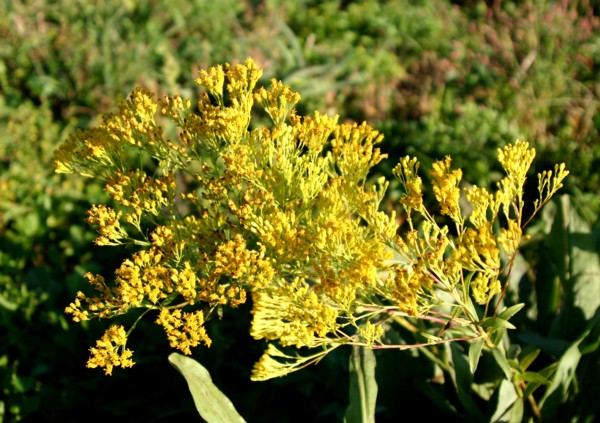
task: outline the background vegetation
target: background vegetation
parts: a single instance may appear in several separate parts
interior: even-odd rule
[[[528,0],[499,2],[422,0],[364,1],[251,1],[153,0],[143,1],[24,0],[0,3],[0,386],[0,421],[144,421],[191,420],[197,415],[184,380],[167,362],[169,348],[158,327],[142,326],[134,333],[138,365],[107,378],[99,371],[84,369],[88,348],[102,332],[94,323],[83,325],[68,321],[63,311],[78,290],[86,289],[83,272],[108,272],[122,261],[114,249],[93,246],[94,232],[83,221],[86,208],[104,198],[103,188],[85,180],[53,174],[52,151],[72,131],[92,125],[138,85],[160,94],[196,95],[193,80],[198,69],[225,62],[238,63],[252,56],[265,70],[264,80],[276,76],[302,94],[302,113],[319,111],[369,123],[385,134],[384,150],[391,156],[377,171],[388,176],[398,157],[413,154],[425,165],[449,153],[465,172],[465,180],[486,186],[500,178],[495,162],[496,148],[521,137],[537,149],[536,170],[549,169],[552,163],[565,161],[571,173],[563,193],[529,229],[533,239],[526,245],[510,284],[508,303],[526,302],[526,308],[513,319],[518,329],[509,332],[515,349],[541,348],[536,370],[551,369],[555,384],[539,391],[541,411],[546,421],[593,421],[599,414],[596,400],[600,392],[600,231],[598,221],[600,210],[600,76],[600,6],[594,2]],[[340,421],[347,405],[347,350],[334,353],[319,365],[285,378],[261,383],[249,381],[250,370],[263,348],[249,338],[247,308],[209,326],[215,344],[208,350],[199,348],[194,357],[209,369],[214,380],[249,422],[283,421],[291,414],[307,421]],[[479,379],[458,389],[449,378],[443,379],[423,353],[386,351],[378,354],[378,421],[396,421],[409,408],[454,421],[464,419],[472,400],[485,412],[488,399],[477,390],[487,382]],[[398,190],[392,185],[386,207],[393,209]]]

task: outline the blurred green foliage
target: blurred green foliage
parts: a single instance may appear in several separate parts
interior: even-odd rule
[[[526,308],[514,318],[518,329],[510,333],[516,367],[540,349],[532,368],[554,378],[553,387],[537,389],[538,406],[547,421],[591,421],[599,415],[593,406],[600,391],[598,336],[600,172],[599,112],[600,8],[593,2],[528,0],[500,2],[419,0],[311,1],[258,0],[209,2],[201,0],[95,1],[73,0],[24,0],[0,3],[0,315],[0,421],[41,421],[144,420],[191,419],[196,410],[183,382],[167,363],[168,347],[157,342],[156,327],[141,327],[135,335],[148,340],[137,367],[109,378],[85,368],[86,349],[99,335],[95,325],[73,325],[62,312],[77,290],[86,289],[81,274],[115,268],[121,258],[93,245],[94,233],[83,221],[87,207],[105,197],[102,188],[84,180],[54,175],[51,163],[53,149],[75,128],[89,126],[139,85],[158,93],[191,95],[196,70],[224,62],[237,63],[251,56],[265,69],[265,80],[276,75],[302,94],[303,114],[315,109],[347,119],[367,120],[386,135],[385,149],[392,159],[377,170],[388,175],[397,158],[411,153],[426,163],[449,154],[466,173],[465,179],[485,186],[499,179],[495,164],[496,148],[522,136],[537,150],[537,172],[563,160],[571,172],[563,198],[531,227],[532,241],[524,248],[518,270],[511,276],[507,304],[526,302]],[[289,414],[312,421],[341,421],[347,404],[347,352],[333,355],[318,366],[287,378],[258,384],[249,382],[249,370],[263,348],[251,342],[243,313],[235,313],[211,328],[215,345],[194,355],[209,369],[214,380],[248,421],[278,421]],[[499,389],[489,399],[483,394],[499,370],[482,358],[483,374],[467,389],[458,390],[455,381],[470,377],[467,373],[452,374],[420,352],[387,352],[378,354],[378,421],[395,421],[407,405],[453,421],[476,416],[492,421]],[[450,362],[460,363],[467,351],[441,351]],[[410,330],[389,334],[410,340]],[[389,208],[398,194],[391,186]]]

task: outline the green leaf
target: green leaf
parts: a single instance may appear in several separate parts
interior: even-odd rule
[[[506,329],[503,325],[498,325],[494,327],[494,328],[491,332],[490,340],[492,341],[493,345],[497,347],[502,341],[503,338],[506,333]]]
[[[581,354],[578,348],[578,342],[575,342],[565,353],[561,358],[551,385],[544,395],[540,404],[544,409],[545,416],[549,417],[555,414],[560,404],[567,400],[568,390],[571,384],[581,357]]]
[[[209,373],[202,365],[193,359],[178,353],[173,353],[169,355],[169,362],[183,375],[187,382],[195,403],[197,409],[202,418],[209,423],[224,423],[245,422],[245,420],[240,416],[231,402],[213,383]]]
[[[14,311],[18,309],[19,305],[17,302],[14,302],[7,298],[6,298],[0,292],[0,307],[2,307],[10,311]]]
[[[450,346],[452,361],[452,367],[454,371],[451,373],[459,399],[464,408],[468,420],[477,421],[483,420],[483,416],[477,404],[473,398],[474,394],[472,390],[473,378],[469,363],[466,356],[463,352],[461,348],[456,342],[451,342]]]
[[[550,386],[545,393],[540,402],[540,407],[542,407],[543,417],[548,419],[556,415],[559,405],[567,401],[570,389],[574,379],[578,365],[583,354],[580,346],[585,345],[591,336],[596,341],[598,329],[600,331],[600,311],[597,311],[595,316],[589,323],[585,331],[564,353],[560,359]]]
[[[468,318],[475,321],[479,319],[477,311],[473,302],[471,298],[468,294],[465,300],[465,308],[467,312],[468,316]],[[470,283],[472,279],[473,275],[473,273],[471,273],[466,277],[465,282],[465,288],[468,292],[470,287]]]
[[[350,380],[349,395],[350,403],[346,411],[344,418],[344,423],[375,423],[375,410],[377,394],[378,389],[375,376],[376,359],[372,349],[357,346],[353,346],[349,364],[350,370]]]
[[[446,334],[453,337],[475,338],[480,334],[474,330],[471,326],[456,326],[446,330]]]
[[[484,342],[483,339],[478,339],[471,343],[469,350],[469,362],[471,373],[474,374],[477,368],[479,360],[481,356],[481,353]]]
[[[15,222],[15,228],[23,235],[28,237],[32,237],[37,233],[40,228],[40,218],[38,214],[34,212],[30,212],[30,213],[22,217]]]
[[[486,318],[480,325],[484,328],[492,327],[494,332],[495,331],[501,328],[514,329],[516,329],[514,325],[508,321],[502,318],[498,317],[489,317],[491,318]]]
[[[498,399],[495,411],[490,421],[494,422],[499,421],[505,421],[508,419],[502,417],[506,416],[514,403],[518,399],[518,395],[514,386],[512,382],[508,380],[502,380],[499,386],[498,391]]]
[[[507,423],[520,423],[523,421],[524,407],[524,401],[522,397],[518,397],[510,411],[510,418]]]
[[[424,332],[420,334],[429,341],[436,342],[440,340],[441,338],[438,336],[425,332]]]
[[[555,372],[558,366],[558,363],[554,363],[537,372],[538,375],[545,379],[550,380],[550,378]],[[545,385],[534,380],[528,383],[523,393],[523,398],[527,398],[531,395],[540,387]]]
[[[562,207],[569,238],[569,257],[568,262],[573,301],[573,306],[578,309],[578,313],[583,313],[583,317],[587,320],[591,319],[600,305],[600,284],[597,283],[600,272],[600,257],[596,243],[596,237],[590,224],[581,217],[578,210],[570,205],[570,197],[565,195],[559,199]]]
[[[496,317],[500,318],[501,319],[508,320],[522,309],[525,305],[524,303],[520,303],[510,307],[506,309],[499,313]]]
[[[533,350],[524,354],[519,360],[521,368],[525,371],[533,362],[538,356],[541,350],[537,348]]]
[[[540,254],[540,265],[537,272],[537,280],[554,281],[553,287],[547,283],[535,285],[538,301],[539,319],[549,319],[549,323],[558,315],[556,319],[564,334],[572,333],[584,329],[586,321],[590,320],[600,305],[600,284],[596,283],[600,269],[600,258],[596,242],[600,228],[593,230],[592,225],[582,217],[580,212],[571,202],[569,197],[565,195],[546,205],[543,214],[546,235]],[[560,314],[557,313],[560,306]]]
[[[515,375],[515,381],[525,381],[531,383],[535,383],[541,385],[547,385],[551,383],[549,379],[538,373],[534,372],[525,372],[523,373],[519,373]]]
[[[512,373],[510,365],[505,355],[504,351],[500,348],[494,348],[492,351],[495,360],[504,373],[507,379],[511,381]]]

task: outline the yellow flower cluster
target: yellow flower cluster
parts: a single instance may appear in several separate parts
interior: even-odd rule
[[[282,281],[266,290],[259,290],[254,293],[253,300],[256,305],[253,309],[253,320],[250,334],[256,339],[277,340],[284,346],[313,347],[319,344],[319,338],[324,338],[337,328],[338,311],[333,303],[324,296],[319,296],[304,279],[296,278],[291,281]]]
[[[451,170],[451,161],[449,157],[432,164],[433,192],[440,205],[440,214],[449,216],[456,226],[458,232],[456,237],[451,243],[447,235],[447,229],[422,208],[420,180],[416,175],[416,160],[405,157],[393,171],[406,192],[400,200],[406,210],[419,213],[424,220],[421,233],[414,229],[397,238],[396,244],[408,267],[395,270],[395,285],[388,289],[387,296],[392,298],[396,295],[413,300],[398,306],[400,310],[410,314],[417,313],[417,300],[404,291],[398,291],[398,286],[411,287],[410,282],[423,271],[415,273],[415,269],[426,269],[424,280],[431,279],[435,284],[420,283],[417,297],[423,300],[427,291],[434,287],[456,294],[452,287],[462,287],[463,292],[469,292],[477,303],[487,304],[502,291],[500,278],[506,266],[510,264],[522,240],[522,226],[527,223],[523,220],[523,189],[527,172],[536,153],[525,141],[520,140],[497,151],[499,160],[507,174],[498,184],[498,189],[493,195],[484,188],[475,186],[465,190],[465,197],[472,209],[468,219],[472,226],[465,226],[465,219],[459,203],[461,193],[459,187],[462,174],[459,170]],[[534,213],[562,186],[562,181],[568,174],[563,165],[558,165],[555,172],[545,172],[540,175],[540,199],[536,202]],[[501,211],[506,225],[495,230]],[[433,298],[425,301],[420,311],[426,311]],[[501,250],[507,255],[508,262],[502,263]],[[458,298],[458,302],[465,302],[467,298]],[[409,222],[412,228],[412,221],[409,213]],[[432,291],[429,295],[436,296]]]
[[[203,343],[207,346],[210,346],[212,341],[208,336],[204,327],[205,320],[203,311],[199,310],[189,313],[183,312],[179,309],[170,310],[164,307],[160,312],[159,316],[156,322],[164,328],[171,347],[178,349],[185,354],[191,354],[191,348]]]
[[[431,280],[428,275],[423,273],[423,269],[418,268],[414,269],[405,267],[397,267],[393,269],[394,271],[394,276],[391,288],[388,296],[395,299],[399,310],[411,315],[417,315],[419,311],[419,296],[424,287],[431,285]]]
[[[66,309],[76,322],[92,318],[115,318],[124,313],[156,313],[171,346],[189,355],[198,344],[211,345],[205,326],[215,312],[221,313],[224,306],[236,307],[252,296],[252,337],[268,341],[266,353],[257,363],[251,378],[262,380],[287,374],[313,363],[338,346],[351,344],[372,347],[382,344],[387,320],[407,316],[445,325],[456,319],[477,328],[476,317],[466,309],[471,299],[486,306],[502,292],[501,277],[520,245],[523,231],[523,185],[535,153],[523,140],[499,150],[498,159],[507,172],[494,193],[475,186],[463,192],[473,212],[466,217],[461,207],[461,169],[452,170],[449,156],[432,165],[433,192],[441,214],[455,224],[452,231],[423,204],[423,183],[416,158],[403,157],[393,171],[405,193],[399,198],[409,227],[400,229],[395,214],[388,215],[379,210],[389,183],[383,178],[371,184],[368,172],[385,157],[377,146],[383,136],[366,124],[340,123],[337,116],[299,116],[294,109],[301,97],[279,81],[271,80],[269,88],[256,88],[263,71],[250,59],[243,64],[218,66],[202,71],[195,82],[205,89],[197,102],[176,95],[155,100],[150,92],[137,90],[96,128],[74,134],[56,153],[56,170],[90,176],[103,181],[114,205],[94,205],[88,213],[88,222],[98,228],[97,244],[131,246],[134,252],[115,270],[113,278],[105,280],[101,275],[85,274],[98,294],[90,297],[80,293]],[[121,326],[112,326],[92,351],[89,367],[102,367],[109,374],[115,366],[130,367],[131,352],[124,348],[127,335]],[[539,176],[540,197],[533,207],[535,214],[561,186],[568,172],[561,165]],[[251,108],[257,103],[273,121],[267,126],[253,127]],[[284,352],[291,348],[317,352],[303,355]],[[170,127],[177,140],[170,140],[163,132],[163,127]],[[444,311],[450,298],[454,312]]]
[[[87,223],[94,225],[98,225],[98,229],[99,237],[94,241],[98,245],[118,245],[122,243],[122,240],[127,238],[127,232],[120,226],[120,221],[122,214],[121,212],[117,212],[109,207],[102,205],[97,206],[95,205],[86,213],[88,214]]]
[[[112,326],[107,329],[101,339],[96,342],[96,346],[90,348],[91,355],[87,363],[87,367],[92,368],[100,367],[104,369],[106,375],[112,375],[112,371],[114,367],[131,368],[134,364],[132,357],[132,351],[126,348],[127,335],[123,326]]]
[[[132,209],[134,216],[140,216],[144,213],[149,213],[155,216],[161,214],[163,207],[168,207],[173,203],[175,184],[173,174],[166,175],[156,178],[149,177],[142,169],[137,169],[127,174],[119,171],[109,178],[105,188],[106,192],[111,195],[115,202],[119,203],[127,208]]]
[[[419,164],[416,158],[411,158],[407,156],[402,158],[395,168],[393,169],[393,173],[398,179],[402,185],[405,192],[400,202],[407,211],[410,210],[421,211],[423,206],[422,191],[422,179],[418,175]]]
[[[255,96],[256,101],[263,107],[273,122],[277,125],[285,123],[286,118],[293,108],[300,101],[300,95],[292,91],[289,86],[285,85],[280,81],[273,79],[271,81],[271,90],[268,91],[261,87],[256,93]]]
[[[443,161],[438,161],[433,164],[431,172],[433,179],[433,192],[441,207],[441,214],[450,216],[456,222],[461,222],[461,214],[459,205],[460,193],[459,185],[462,178],[462,172],[460,169],[451,171],[451,159],[448,155]]]

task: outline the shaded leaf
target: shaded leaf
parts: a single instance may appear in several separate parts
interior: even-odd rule
[[[587,345],[590,335],[594,338],[593,343],[596,343],[597,332],[600,328],[600,311],[598,311],[593,319],[589,323],[585,331],[565,352],[560,359],[551,384],[540,402],[540,407],[543,407],[543,416],[550,417],[555,416],[559,405],[565,402],[568,398],[569,392],[575,376],[578,365],[583,354],[580,348],[581,345]]]
[[[457,343],[453,342],[450,346],[452,357],[453,368],[454,372],[451,372],[460,401],[464,408],[467,416],[470,420],[478,421],[483,420],[483,416],[472,396],[472,391],[471,387],[473,382],[473,375],[471,371],[470,365],[466,357],[461,348]]]
[[[558,306],[562,308],[558,320],[564,334],[571,334],[583,329],[587,320],[591,319],[600,305],[600,257],[596,240],[598,229],[593,232],[591,224],[581,217],[578,209],[572,205],[569,196],[565,195],[546,205],[543,214],[546,235],[541,253],[540,267],[538,269],[538,280],[545,282],[536,285],[540,318],[550,318],[557,314]],[[555,280],[559,280],[562,287],[556,286]],[[553,281],[554,285],[550,286],[546,281]]]
[[[537,374],[549,381],[551,377],[555,372],[558,366],[558,363],[554,363],[537,372]],[[534,380],[531,380],[527,385],[523,393],[523,397],[527,398],[535,392],[540,386],[544,386],[545,385]]]
[[[521,368],[525,371],[533,362],[538,356],[541,350],[537,348],[525,354],[519,359]]]
[[[570,343],[564,340],[551,337],[545,337],[536,332],[528,331],[523,331],[518,334],[518,339],[525,344],[530,345],[534,345],[540,347],[545,353],[555,355],[560,355],[569,347]]]
[[[496,325],[491,333],[490,339],[494,345],[495,346],[497,347],[502,341],[506,332],[506,327],[502,325]]]

